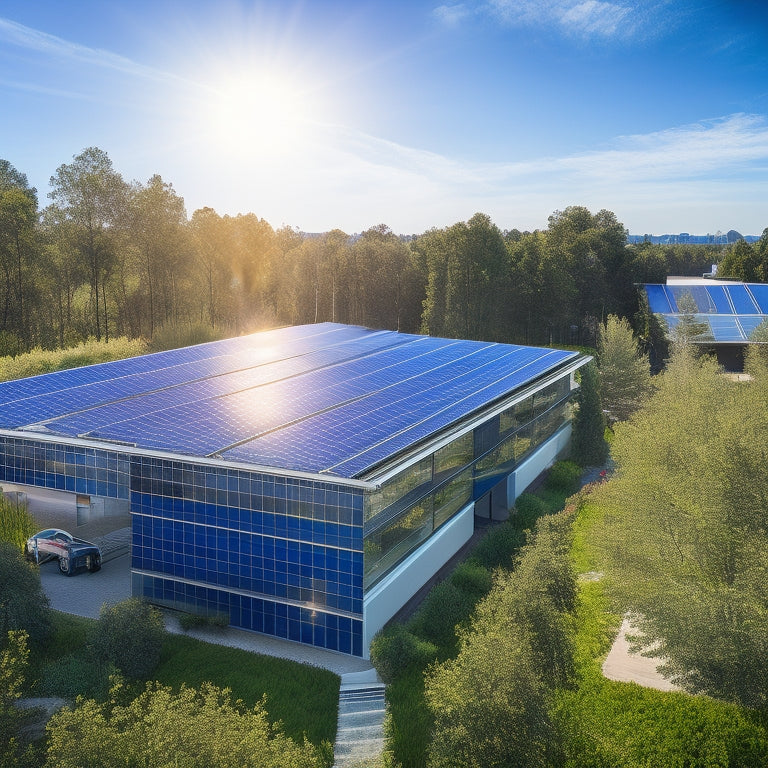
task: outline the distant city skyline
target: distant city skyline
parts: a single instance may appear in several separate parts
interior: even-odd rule
[[[104,149],[125,179],[144,182],[157,173],[184,198],[188,214],[207,205],[221,214],[254,213],[276,227],[288,225],[303,231],[361,231],[382,223],[399,233],[418,233],[486,213],[503,229],[545,229],[549,215],[570,205],[612,210],[631,233],[736,231],[759,235],[768,224],[768,45],[768,6],[745,0],[711,3],[700,0],[559,0],[369,1],[229,0],[223,4],[192,0],[71,0],[5,0],[0,8],[0,90],[5,118],[0,122],[0,155],[28,177],[46,206],[49,176],[89,145]]]

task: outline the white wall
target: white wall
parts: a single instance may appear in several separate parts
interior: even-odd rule
[[[474,531],[474,503],[470,503],[465,508],[446,523],[418,549],[412,553],[366,594],[364,600],[364,621],[363,646],[365,658],[369,658],[369,646],[373,637],[405,604],[471,537]]]
[[[374,636],[418,591],[471,537],[474,531],[474,503],[470,503],[418,549],[412,553],[366,594],[364,600],[364,621],[363,646],[365,658],[369,658],[369,645]],[[550,466],[570,447],[571,427],[569,423],[545,442],[526,460],[509,475],[507,487],[510,505],[546,469]]]

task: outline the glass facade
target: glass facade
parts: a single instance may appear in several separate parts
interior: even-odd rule
[[[87,495],[123,499],[129,499],[130,457],[122,452],[12,437],[0,436],[0,482],[29,485]]]
[[[132,560],[134,593],[170,607],[208,614],[225,614],[232,625],[355,655],[362,655],[362,534],[363,496],[360,490],[335,484],[144,457],[131,459],[131,505],[133,516]]]
[[[395,476],[366,498],[364,534],[364,588],[371,587],[471,501],[479,498],[507,475],[537,447],[568,422],[571,416],[570,377],[565,376],[486,421]]]
[[[363,655],[363,594],[453,517],[527,458],[535,447],[555,433],[570,417],[570,378],[566,376],[451,441],[405,469],[372,492],[339,481],[303,479],[179,460],[24,438],[0,436],[0,481],[37,486],[75,493],[130,500],[132,519],[132,593],[172,608],[210,615],[224,615],[235,626],[354,655]]]

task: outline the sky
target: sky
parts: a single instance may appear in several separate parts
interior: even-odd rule
[[[759,235],[768,225],[768,3],[759,0],[467,0],[459,3],[415,0],[272,0],[268,2],[180,0],[1,0],[0,5],[0,153],[37,188],[41,206],[49,204],[50,176],[89,146],[102,148],[125,180],[145,183],[157,173],[184,199],[188,216],[206,205],[223,214],[254,213],[272,224],[315,233],[337,228],[352,234],[383,223],[399,234],[416,234],[485,213],[502,229],[545,229],[549,215],[570,205],[611,210],[632,234],[740,232]]]

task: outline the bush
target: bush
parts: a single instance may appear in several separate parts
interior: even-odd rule
[[[490,571],[500,567],[508,569],[512,567],[513,560],[519,549],[525,542],[525,534],[513,521],[509,520],[499,525],[492,527],[474,548],[468,561],[477,563]]]
[[[205,343],[223,338],[221,330],[213,328],[209,325],[204,323],[191,323],[193,324],[165,325],[155,331],[150,346],[151,352],[163,351]]]
[[[581,485],[581,470],[579,466],[573,462],[567,461],[559,461],[551,467],[545,481],[545,487],[551,490],[562,491],[567,497],[578,491]]]
[[[529,530],[533,528],[537,519],[544,515],[549,514],[550,510],[547,504],[538,496],[531,493],[522,493],[515,502],[515,509],[513,521],[516,526],[523,530]]]
[[[474,561],[464,561],[456,567],[448,579],[459,589],[466,594],[472,597],[475,602],[485,596],[491,589],[493,585],[493,576],[489,569]]]
[[[409,623],[409,628],[417,635],[443,648],[454,648],[457,639],[456,630],[457,625],[467,620],[471,614],[477,601],[476,597],[464,591],[449,578],[434,586],[416,613]]]
[[[35,522],[25,505],[11,501],[3,497],[0,490],[0,541],[8,542],[22,551],[26,541],[36,530]]]
[[[209,627],[220,629],[226,628],[229,624],[229,617],[224,614],[217,614],[210,616],[205,616],[200,614],[188,613],[184,613],[179,616],[179,623],[184,632],[194,628]]]
[[[105,604],[101,609],[92,644],[92,649],[96,659],[102,662],[114,664],[128,678],[147,679],[158,665],[163,642],[166,632],[163,617],[159,611],[139,598],[130,598],[115,604]]]
[[[28,633],[30,642],[35,645],[42,645],[51,633],[49,601],[42,588],[38,571],[33,566],[26,562],[20,549],[6,542],[0,542],[0,638],[4,638],[9,630],[24,630]]]
[[[378,633],[371,642],[370,653],[371,661],[380,676],[385,683],[390,683],[407,669],[412,666],[423,668],[437,657],[437,648],[432,643],[419,639],[402,624],[395,623]]]

